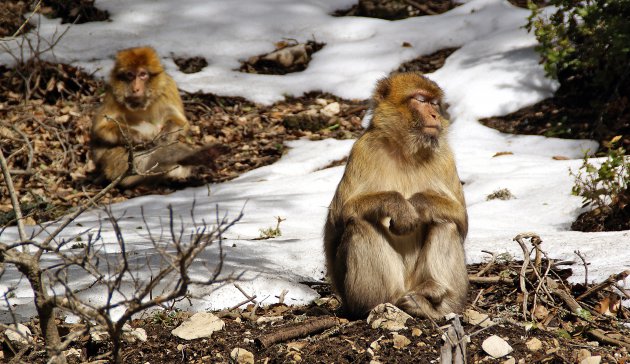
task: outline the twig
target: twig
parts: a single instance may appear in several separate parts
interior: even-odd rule
[[[469,281],[473,283],[485,284],[500,283],[511,283],[514,281],[513,280],[507,277],[496,276],[482,277],[481,277],[474,275],[473,276],[469,275]]]
[[[565,291],[560,289],[555,289],[551,292],[560,298],[570,309],[572,313],[579,315],[580,313],[583,309],[577,301],[570,295]]]
[[[528,305],[528,296],[529,294],[527,290],[525,281],[527,268],[530,264],[530,253],[523,241],[524,238],[530,238],[530,240],[538,236],[533,233],[523,233],[516,236],[513,240],[517,242],[520,246],[523,252],[523,262],[519,276],[520,288],[523,294],[523,302],[522,307],[524,320],[527,321]]]
[[[0,148],[0,165],[2,172],[8,191],[13,208],[16,216],[18,232],[20,237],[20,241],[24,242],[28,240],[25,229],[22,212],[17,197],[7,163],[3,153]],[[23,244],[23,252],[28,252],[28,246]]]
[[[247,303],[251,302],[255,302],[255,299],[258,297],[255,295],[251,297],[249,297],[245,300],[237,304],[230,307],[228,311],[230,311],[234,310]]]
[[[335,317],[327,317],[325,318],[316,318],[305,321],[298,325],[285,328],[283,330],[262,336],[255,339],[256,343],[264,348],[267,348],[277,343],[284,342],[288,340],[306,336],[323,331],[339,324],[339,320]]]
[[[484,268],[479,271],[475,276],[480,277],[482,276],[493,267],[494,263],[495,263],[497,254],[493,252],[483,251],[485,253],[491,254],[491,258],[489,262],[484,266]]]
[[[585,256],[578,250],[574,251],[574,252],[581,260],[583,264],[585,272],[584,284],[584,288],[588,286],[588,264],[587,264]]]
[[[624,347],[628,349],[630,349],[630,343],[628,342],[615,339],[608,336],[602,330],[598,329],[592,329],[588,331],[588,333],[599,341],[605,343],[619,346]]]
[[[577,302],[605,288],[619,281],[627,278],[630,274],[630,270],[625,270],[625,271],[612,275],[607,279],[605,281],[594,286],[589,289],[576,298]]]
[[[453,315],[451,319],[451,324],[442,336],[444,343],[441,348],[440,357],[440,364],[466,364],[466,345],[469,339],[462,327],[457,315]]]

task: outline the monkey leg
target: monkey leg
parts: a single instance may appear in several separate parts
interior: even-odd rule
[[[408,292],[396,302],[397,306],[409,313],[416,316],[436,318],[440,318],[451,312],[460,312],[465,306],[468,288],[468,280],[463,247],[456,223],[441,223],[431,225],[423,245],[411,280],[414,284]]]
[[[360,219],[351,219],[346,226],[336,256],[333,275],[333,284],[340,295],[346,311],[351,317],[360,317],[365,315],[373,308],[379,304],[392,301],[393,298],[398,297],[404,292],[404,266],[400,256],[388,242],[381,232],[367,221]]]

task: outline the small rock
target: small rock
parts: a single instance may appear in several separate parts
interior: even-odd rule
[[[90,331],[90,333],[91,341],[95,343],[100,343],[104,342],[109,339],[109,335],[106,331],[102,330],[93,330],[95,331]]]
[[[488,327],[494,325],[494,321],[490,320],[488,315],[471,309],[467,309],[463,314],[463,321],[472,325],[477,325],[481,327]]]
[[[175,329],[170,332],[174,335],[185,340],[191,340],[199,338],[207,338],[211,337],[212,333],[223,329],[225,325],[225,322],[213,314],[204,312],[195,313],[195,314]]]
[[[72,348],[70,349],[63,352],[63,353],[66,358],[77,357],[75,358],[81,359],[81,351],[78,350],[74,348]]]
[[[371,343],[370,344],[370,348],[375,352],[379,351],[381,348],[381,347],[378,341],[380,340],[376,340]]]
[[[600,356],[589,356],[591,357],[584,358],[584,359],[580,361],[580,364],[600,364],[601,362],[602,357]]]
[[[412,336],[417,337],[421,336],[423,332],[422,331],[422,330],[416,327],[415,326],[412,330]]]
[[[484,340],[482,347],[485,352],[494,358],[500,358],[507,355],[513,351],[513,348],[503,339],[496,335],[493,335]]]
[[[406,321],[412,317],[389,302],[377,306],[371,311],[367,319],[367,323],[374,329],[380,328],[392,331],[398,331],[404,329]]]
[[[549,314],[549,312],[547,308],[541,305],[538,305],[534,310],[533,315],[534,313],[534,317],[538,320],[541,321],[546,318]]]
[[[128,331],[123,332],[122,338],[125,342],[130,343],[134,343],[137,341],[146,342],[148,339],[147,333],[146,333],[145,329],[141,328],[132,328]]]
[[[27,326],[18,323],[17,325],[10,325],[10,328],[4,330],[4,335],[5,333],[7,339],[14,345],[19,348],[23,346],[28,345],[32,338],[32,334],[30,330]]]
[[[534,337],[535,338],[532,338],[526,342],[526,345],[529,350],[533,352],[540,350],[542,347],[542,343],[539,339]]]
[[[334,116],[340,113],[340,104],[337,102],[333,102],[329,104],[322,108],[320,112],[324,115],[330,117]]]
[[[504,361],[503,364],[516,364],[516,359],[512,357],[510,357],[510,358]]]
[[[254,355],[250,352],[242,348],[234,348],[231,352],[230,357],[239,364],[254,364]]]
[[[394,332],[393,337],[394,348],[399,349],[401,349],[409,345],[411,342],[407,337],[395,333]]]
[[[321,106],[325,106],[329,103],[328,102],[326,99],[320,98],[316,98],[315,101],[315,103],[321,105]]]
[[[576,355],[576,362],[580,363],[583,360],[591,356],[591,352],[589,350],[585,349],[579,349]]]

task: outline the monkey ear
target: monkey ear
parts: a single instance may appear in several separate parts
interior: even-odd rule
[[[383,101],[387,98],[391,91],[391,79],[389,78],[384,78],[380,80],[377,83],[374,93],[373,98],[375,102],[379,103]]]

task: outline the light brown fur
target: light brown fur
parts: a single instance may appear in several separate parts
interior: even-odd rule
[[[111,72],[108,88],[102,104],[93,121],[92,130],[92,156],[99,171],[110,181],[129,171],[129,149],[132,148],[133,172],[122,180],[121,186],[129,187],[142,183],[165,179],[177,180],[187,178],[190,173],[190,168],[178,162],[199,153],[207,153],[209,158],[216,156],[217,150],[212,146],[196,149],[184,142],[182,138],[189,129],[189,125],[175,81],[165,72],[155,51],[148,46],[123,50],[117,53],[114,67]]]
[[[379,303],[391,302],[416,316],[438,318],[447,313],[461,310],[465,302],[468,284],[463,245],[467,230],[467,216],[464,197],[452,154],[446,140],[448,124],[441,109],[442,92],[436,84],[416,73],[394,75],[379,82],[373,96],[373,116],[371,124],[353,146],[344,174],[331,203],[325,227],[324,239],[328,273],[335,290],[340,296],[348,315],[361,317]]]

